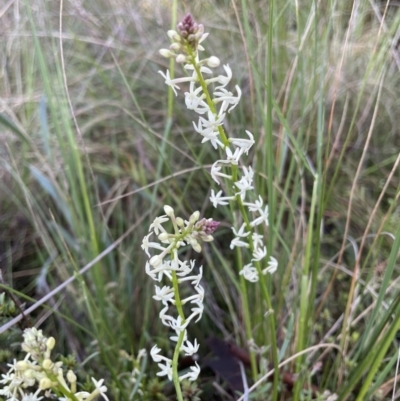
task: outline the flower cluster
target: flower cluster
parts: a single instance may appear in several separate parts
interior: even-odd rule
[[[201,24],[196,24],[189,13],[178,26],[177,31],[169,30],[168,35],[172,42],[170,49],[161,49],[160,54],[166,57],[174,57],[178,63],[184,63],[184,67],[190,75],[182,78],[171,79],[169,71],[159,73],[165,78],[165,83],[171,87],[176,95],[179,83],[189,83],[189,91],[185,93],[185,101],[187,108],[194,111],[200,115],[197,124],[193,122],[194,130],[203,137],[202,143],[209,141],[215,149],[220,149],[223,157],[212,165],[211,175],[216,184],[221,185],[221,178],[229,182],[228,195],[224,195],[222,190],[216,192],[212,189],[210,199],[214,207],[225,205],[235,201],[247,208],[253,219],[243,223],[239,230],[232,228],[235,237],[232,241],[230,247],[243,247],[250,248],[252,255],[251,263],[244,266],[240,273],[249,281],[254,282],[259,281],[259,270],[252,264],[270,256],[267,267],[261,270],[262,274],[273,273],[277,270],[277,260],[268,254],[263,236],[257,232],[257,227],[261,225],[268,225],[268,207],[260,196],[255,201],[245,201],[249,194],[254,197],[254,172],[251,166],[241,164],[241,157],[248,154],[249,150],[255,143],[253,135],[249,131],[245,131],[247,138],[228,138],[223,128],[226,114],[231,112],[238,104],[242,94],[239,86],[235,86],[236,96],[226,88],[232,79],[232,71],[228,64],[223,66],[225,74],[213,77],[211,68],[218,67],[220,63],[218,58],[214,56],[200,60],[198,51],[205,49],[200,45],[208,35]],[[207,87],[211,84],[215,85],[212,95]]]
[[[196,323],[202,316],[203,310],[204,288],[199,284],[202,277],[202,267],[198,268],[198,273],[194,275],[195,261],[180,260],[178,251],[181,246],[189,245],[197,252],[201,252],[201,242],[209,242],[213,240],[212,234],[220,224],[210,219],[199,219],[200,215],[198,211],[193,213],[187,221],[175,216],[174,210],[169,206],[164,206],[165,215],[156,218],[150,226],[150,233],[143,239],[142,248],[150,259],[146,264],[146,272],[154,281],[161,282],[165,277],[172,285],[155,286],[155,294],[153,298],[162,303],[163,307],[159,315],[163,324],[171,328],[177,334],[169,338],[176,343],[176,352],[183,352],[187,355],[194,355],[199,347],[196,338],[193,343],[188,340],[186,328],[193,319]],[[166,375],[171,381],[173,377],[173,360],[158,354],[161,350],[155,345],[151,350],[150,354],[161,370],[157,375],[162,376]],[[193,294],[181,300],[178,290],[178,285],[184,282],[189,282],[193,287]],[[196,380],[200,371],[199,365],[196,363],[187,374],[180,376],[179,380],[187,379]],[[182,308],[186,303],[190,305],[191,314],[186,318]],[[177,309],[179,315],[175,318],[168,311],[172,305]],[[169,233],[164,226],[169,221],[172,225],[174,233]],[[150,248],[160,252],[155,255],[150,254]],[[157,236],[158,241],[151,241],[151,236]]]
[[[104,399],[108,401],[106,394],[107,387],[103,385],[104,379],[97,381],[93,378],[92,379],[95,389],[92,393],[83,391],[78,393],[77,388],[77,377],[71,369],[67,372],[65,380],[61,362],[53,362],[51,359],[51,352],[55,345],[55,340],[53,337],[45,338],[41,330],[33,328],[24,330],[22,348],[27,354],[24,360],[16,361],[8,365],[10,368],[8,372],[2,375],[1,383],[0,395],[5,397],[6,401],[39,401],[44,397],[40,394],[44,394],[47,398],[56,396],[58,400],[69,401],[90,401],[101,395]],[[29,388],[34,388],[33,392]]]

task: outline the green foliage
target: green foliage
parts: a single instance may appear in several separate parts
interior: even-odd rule
[[[185,401],[201,401],[201,397],[200,396],[202,392],[199,388],[197,383],[188,381],[184,381],[182,385],[182,390],[183,396]]]
[[[6,293],[4,292],[0,294],[0,318],[7,317],[12,317],[16,315],[17,313],[17,309],[15,304],[13,300],[11,299],[6,299]]]

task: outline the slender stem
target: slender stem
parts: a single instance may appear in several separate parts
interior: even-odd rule
[[[178,313],[182,320],[182,324],[184,324],[186,320],[184,314],[180,297],[178,283],[178,279],[175,271],[172,271],[172,280],[174,291],[175,305],[177,309]]]
[[[310,317],[308,313],[309,307],[310,283],[310,278],[309,274],[314,236],[314,222],[315,212],[318,198],[319,178],[317,174],[315,177],[311,202],[310,217],[308,226],[309,228],[307,237],[306,250],[303,263],[303,270],[301,280],[300,311],[299,322],[297,348],[297,352],[301,352],[306,346],[307,337],[309,329]],[[296,382],[293,391],[293,400],[296,401],[299,399],[303,381],[300,377]],[[297,361],[296,366],[296,373],[300,375],[304,358],[300,357]]]
[[[173,379],[173,381],[178,401],[183,401],[183,397],[181,388],[180,383],[178,371],[178,360],[179,356],[180,348],[183,342],[184,335],[184,331],[182,331],[179,335],[178,341],[175,347],[172,363]]]
[[[178,370],[178,361],[180,349],[182,345],[184,337],[185,330],[180,332],[177,343],[175,347],[172,363],[172,371],[173,381],[178,401],[183,401],[183,397],[180,384]],[[175,305],[182,320],[182,324],[186,323],[185,322],[185,318],[180,297],[178,283],[178,279],[175,271],[172,271],[172,280],[174,291]]]
[[[68,390],[58,378],[56,375],[46,370],[45,369],[45,374],[52,382],[57,383],[58,383],[58,386],[54,387],[53,389],[59,392],[64,396],[73,401],[78,401],[78,398],[72,392]]]

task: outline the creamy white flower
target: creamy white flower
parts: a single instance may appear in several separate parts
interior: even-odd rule
[[[232,196],[227,196],[223,197],[222,194],[222,190],[215,194],[214,190],[212,188],[211,193],[210,200],[215,208],[219,205],[225,205],[229,204],[229,201],[234,199],[234,197]]]
[[[223,167],[218,165],[219,163],[228,164],[228,162],[224,160],[218,160],[212,165],[211,170],[211,175],[214,181],[219,185],[220,185],[220,183],[216,176],[226,178],[231,180],[232,179],[232,175],[230,175],[223,173],[220,172],[222,168]]]
[[[167,314],[167,312],[169,308],[169,306],[167,305],[160,311],[159,315],[160,319],[165,326],[170,326],[170,322],[174,321],[175,319],[171,316]]]
[[[189,356],[194,354],[197,353],[197,352],[199,348],[199,344],[197,343],[197,339],[195,339],[193,345],[190,341],[186,340],[185,343],[187,344],[182,344],[181,349],[181,350],[185,352],[185,355]]]
[[[232,77],[232,71],[229,66],[230,65],[224,65],[223,67],[227,75],[227,76],[220,75],[220,76],[213,78],[212,78],[205,80],[205,81],[207,85],[210,83],[214,82],[218,82],[220,85],[215,88],[216,90],[219,89],[223,88],[228,85]]]
[[[243,223],[239,230],[240,231],[235,231],[237,230],[233,227],[231,228],[233,232],[236,237],[248,237],[250,234],[250,232],[245,232],[246,227],[246,223]]]
[[[252,261],[259,261],[264,258],[267,254],[267,249],[265,245],[263,248],[264,249],[259,248],[255,249],[253,253],[253,257]]]
[[[176,319],[172,319],[168,324],[174,331],[179,332],[185,330],[188,325],[190,321],[189,319],[190,318],[186,319],[185,323],[182,323],[182,319],[179,315]]]
[[[39,397],[38,396],[38,391],[41,391],[39,390],[35,393],[23,394],[21,401],[39,401],[43,399],[43,396]],[[11,399],[12,401],[12,398]]]
[[[246,132],[250,139],[238,138],[230,138],[228,139],[230,143],[232,143],[234,145],[243,149],[244,154],[248,155],[248,153],[249,149],[253,146],[255,142],[253,138],[253,136],[250,132],[246,130],[245,132]]]
[[[195,78],[191,77],[185,77],[181,78],[171,79],[169,70],[167,68],[166,73],[161,72],[163,71],[158,71],[163,77],[165,80],[165,84],[171,87],[173,90],[176,96],[177,96],[177,94],[176,89],[180,89],[180,88],[177,84],[177,83],[188,82],[195,80]]]
[[[258,211],[260,214],[260,216],[253,220],[250,224],[253,228],[254,227],[263,223],[265,223],[268,227],[269,223],[268,220],[269,212],[268,205],[266,205],[264,209],[265,210],[259,209]]]
[[[210,142],[214,148],[215,149],[217,149],[219,145],[221,147],[223,146],[222,142],[218,139],[219,134],[217,131],[213,131],[203,135],[203,138],[201,143],[206,143],[204,142],[210,141]]]
[[[223,88],[220,88],[213,93],[214,99],[213,97],[213,102],[217,104],[217,103],[222,102],[218,115],[226,112],[230,113],[230,111],[236,107],[240,100],[241,96],[241,92],[240,88],[237,84],[235,87],[238,94],[236,97],[232,93],[227,90]],[[227,108],[231,105],[229,109]]]
[[[189,302],[195,303],[197,304],[203,302],[204,298],[204,289],[201,285],[197,285],[195,288],[195,289],[197,293],[182,300],[181,301],[183,305]]]
[[[165,305],[167,305],[169,301],[174,303],[174,289],[169,286],[164,286],[161,288],[156,285],[155,284],[155,289],[156,295],[153,296],[154,299],[160,301]]]
[[[146,253],[148,257],[150,257],[149,248],[152,248],[164,251],[166,250],[166,248],[161,246],[159,243],[155,242],[150,242],[149,239],[153,233],[152,231],[151,233],[144,237],[142,243],[141,247]]]
[[[250,182],[254,181],[253,180],[254,174],[254,172],[251,166],[248,167],[244,166],[243,167],[243,178]]]
[[[153,280],[161,282],[163,275],[165,275],[170,279],[172,278],[170,265],[167,260],[167,262],[163,263],[156,267],[152,270],[152,268],[149,262],[146,262],[145,268],[146,272]]]
[[[261,196],[260,194],[257,201],[253,202],[255,203],[246,202],[242,203],[246,206],[248,206],[248,210],[251,212],[260,211],[262,211],[263,204],[263,200]]]
[[[20,362],[15,359],[13,359],[13,363],[8,364],[6,365],[10,368],[8,372],[9,373],[15,372],[17,370],[18,362]],[[1,379],[0,382],[1,383],[2,383]],[[28,358],[23,359],[25,360]],[[2,376],[4,376],[3,374]]]
[[[158,355],[161,350],[161,348],[158,348],[157,345],[154,345],[152,349],[150,350],[150,354],[153,359],[154,362],[158,362],[162,360],[164,357],[160,355]]]
[[[235,185],[239,190],[239,192],[235,193],[235,195],[239,195],[244,199],[247,190],[248,191],[254,189],[253,185],[252,187],[252,182],[246,179],[246,177],[242,177],[240,180],[240,181],[234,183]]]
[[[175,269],[178,276],[182,276],[182,277],[186,276],[191,273],[193,269],[195,264],[195,260],[190,260],[190,267],[187,260],[183,261],[178,260],[177,264],[176,262],[176,267]]]
[[[162,225],[164,223],[168,221],[170,219],[165,215],[161,215],[163,216],[156,217],[153,222],[150,226],[149,230],[150,232],[153,228],[156,235],[159,235],[159,232],[161,232],[165,233],[166,231]]]
[[[244,276],[245,279],[251,282],[257,282],[259,279],[258,273],[256,268],[250,263],[250,264],[245,265],[241,271],[240,270],[239,274]]]
[[[263,236],[258,234],[259,233],[254,232],[252,235],[253,242],[254,246],[254,248],[258,248],[263,245],[264,241],[264,240]]]
[[[210,111],[208,104],[204,100],[206,95],[200,94],[202,91],[202,87],[200,86],[195,90],[195,82],[190,82],[190,88],[189,92],[185,92],[185,102],[186,106],[189,110],[193,110],[199,114],[204,114]]]
[[[171,382],[173,373],[172,368],[172,361],[168,360],[165,364],[161,363],[158,363],[158,367],[162,370],[155,375],[159,376],[164,376],[166,375]]]
[[[235,247],[244,247],[249,248],[250,245],[246,242],[241,240],[239,237],[235,237],[231,242],[230,247],[230,249],[233,249]]]
[[[228,147],[225,148],[226,155],[227,157],[226,162],[230,163],[234,165],[238,165],[239,160],[241,156],[243,153],[243,149],[241,148],[236,148],[234,152],[232,154],[232,150]]]
[[[189,276],[181,278],[178,279],[178,283],[180,283],[184,281],[187,281],[192,280],[191,283],[194,286],[198,286],[202,277],[202,266],[200,266],[199,271],[200,273],[197,275]]]
[[[195,366],[191,366],[190,369],[192,371],[179,377],[180,382],[181,381],[185,379],[188,379],[189,381],[193,381],[197,380],[198,376],[200,372],[200,368],[197,362],[195,362]]]
[[[278,262],[274,257],[270,256],[270,259],[268,263],[268,267],[266,268],[262,271],[263,274],[267,274],[267,273],[271,274],[275,273],[278,267]]]
[[[213,112],[209,111],[207,114],[208,120],[203,117],[199,117],[198,126],[193,121],[193,125],[196,131],[206,138],[211,139],[215,134],[218,135],[218,126],[222,125],[225,117],[225,113],[220,116],[216,116]]]
[[[198,316],[198,318],[194,321],[197,322],[201,319],[204,310],[204,306],[202,302],[196,300],[192,302],[197,305],[197,307],[191,308],[192,313],[186,320],[187,325],[194,317]]]
[[[151,356],[154,362],[159,362],[163,360],[167,361],[171,361],[169,359],[159,354],[161,350],[157,345],[154,345],[151,350],[150,353]]]
[[[99,381],[96,380],[92,377],[91,379],[94,384],[96,389],[95,392],[100,395],[106,400],[109,401],[108,397],[105,394],[107,390],[107,387],[103,385],[104,381],[104,379],[100,379]]]

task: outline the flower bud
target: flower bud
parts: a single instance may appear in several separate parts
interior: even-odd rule
[[[195,244],[191,244],[194,250],[199,253],[201,252],[201,246],[196,240],[196,243]]]
[[[205,242],[212,242],[214,239],[212,235],[208,235],[206,236],[202,236],[201,240],[202,239]]]
[[[207,65],[212,68],[218,67],[220,65],[220,61],[218,57],[214,56],[211,56],[207,61]]]
[[[200,212],[198,211],[195,212],[190,216],[189,221],[191,225],[192,223],[192,225],[197,222],[200,216]]]
[[[45,359],[42,364],[42,366],[45,370],[49,370],[53,368],[54,364],[50,359]]]
[[[69,370],[66,375],[67,379],[70,383],[75,383],[77,381],[77,377],[76,376],[72,370]]]
[[[39,387],[41,390],[45,390],[49,388],[51,388],[52,384],[51,380],[49,378],[45,377],[40,380]]]
[[[174,30],[169,30],[167,33],[167,34],[172,41],[177,42],[179,43],[181,40],[180,35]]]
[[[36,341],[36,339],[42,332],[41,330],[39,331],[34,327],[30,328],[25,329],[23,336],[24,338],[24,342],[26,343],[30,343],[34,341]]]
[[[179,63],[186,63],[187,61],[187,57],[185,55],[181,54],[179,54],[176,58],[176,62]]]
[[[55,345],[55,341],[54,337],[49,337],[46,342],[46,346],[48,350],[53,350],[53,349]]]
[[[160,49],[159,52],[163,57],[168,58],[175,58],[176,56],[176,54],[167,49]]]
[[[220,222],[214,221],[212,218],[208,219],[203,218],[203,219],[196,223],[196,228],[202,236],[207,235],[211,235],[217,229],[220,224]]]
[[[25,380],[32,380],[33,378],[33,383],[35,382],[35,378],[37,374],[37,372],[35,370],[31,369],[27,369],[23,374]]]
[[[167,216],[171,217],[174,216],[174,209],[171,207],[167,205],[165,205],[164,208],[164,210]]]
[[[177,217],[176,220],[176,222],[179,227],[183,227],[184,225],[184,221],[181,217]]]
[[[167,233],[162,233],[160,234],[159,234],[158,238],[160,241],[164,241],[168,239],[169,238],[169,234]]]
[[[154,266],[152,267],[157,267],[161,265],[163,260],[159,255],[156,255],[152,257],[149,261],[150,265]]]
[[[26,370],[30,368],[30,365],[25,361],[18,361],[16,364],[16,368],[18,371],[22,371]]]
[[[182,46],[178,43],[174,42],[176,43],[172,43],[170,46],[170,50],[176,51],[180,51],[182,48]]]

